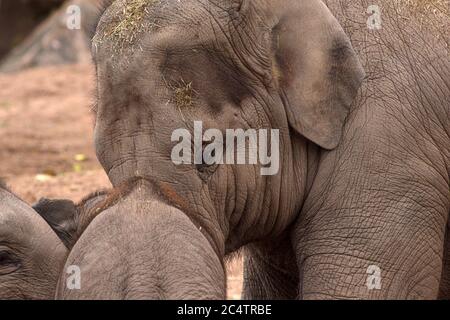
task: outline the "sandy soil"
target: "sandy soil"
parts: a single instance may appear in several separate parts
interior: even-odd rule
[[[41,68],[10,75],[0,75],[0,177],[4,178],[12,190],[28,202],[33,203],[41,197],[60,198],[68,198],[78,202],[84,196],[97,189],[111,187],[108,179],[96,159],[92,143],[93,139],[93,118],[90,108],[92,101],[94,84],[93,71],[90,65]],[[230,299],[239,299],[242,283],[242,261],[238,259],[228,265],[228,295]]]

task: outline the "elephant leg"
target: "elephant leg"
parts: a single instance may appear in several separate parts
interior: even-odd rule
[[[442,274],[440,285],[439,299],[448,300],[450,300],[450,222],[447,227],[447,231],[445,240],[444,249],[443,265]]]
[[[290,239],[286,235],[282,238],[284,239],[251,244],[245,247],[244,260],[244,279],[242,299],[247,300],[280,300],[295,299],[298,295],[298,270],[295,259],[295,255],[293,251]]]
[[[354,209],[337,211],[321,210],[313,219],[301,223],[294,237],[294,243],[299,254],[298,260],[300,284],[300,299],[434,299],[438,297],[442,268],[443,249],[445,229],[442,217],[429,215],[428,217],[413,213],[403,214],[379,215],[379,211],[373,210],[369,215],[367,210]]]

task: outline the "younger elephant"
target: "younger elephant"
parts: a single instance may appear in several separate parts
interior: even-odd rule
[[[0,299],[53,299],[59,274],[67,255],[67,250],[46,222],[30,207],[7,189],[4,183],[0,182]]]
[[[72,248],[79,237],[95,216],[102,211],[101,204],[107,197],[108,193],[107,191],[99,191],[89,195],[76,205],[72,200],[62,199],[55,199],[41,198],[37,203],[33,205],[33,209],[40,214],[55,232],[69,250]]]
[[[75,241],[79,233],[75,231],[78,224],[83,236],[76,242],[66,263],[66,267],[75,265],[81,268],[81,288],[77,290],[70,290],[65,286],[66,280],[63,272],[56,298],[77,299],[217,299],[225,297],[225,277],[223,265],[200,231],[184,213],[170,205],[162,194],[156,191],[157,185],[144,180],[135,179],[123,184],[108,192],[93,194],[77,205],[65,200],[41,200],[38,205],[40,211],[57,232]],[[88,228],[83,232],[83,221],[91,222]]]

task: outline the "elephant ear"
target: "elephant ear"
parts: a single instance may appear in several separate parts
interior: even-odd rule
[[[299,133],[325,149],[334,149],[338,144],[340,140],[344,123],[349,113],[350,107],[358,91],[365,74],[348,38],[337,21],[325,5],[319,0],[282,0],[278,1],[269,1],[268,8],[272,6],[272,10],[275,14],[273,32],[273,68],[284,103],[290,126]],[[273,10],[275,4],[278,9]]]
[[[56,200],[44,198],[41,198],[37,203],[33,205],[33,208],[50,226],[62,241],[66,247],[70,249],[73,245],[77,230],[77,219],[78,211],[76,206],[71,200]]]

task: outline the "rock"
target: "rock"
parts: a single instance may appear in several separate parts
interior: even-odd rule
[[[0,60],[13,48],[24,40],[40,23],[46,19],[50,13],[60,7],[65,0],[0,0]]]
[[[0,72],[14,72],[32,67],[76,63],[85,63],[90,61],[90,52],[91,30],[98,18],[98,8],[101,0],[69,0],[45,20],[19,45],[8,54],[2,61],[0,65]]]

